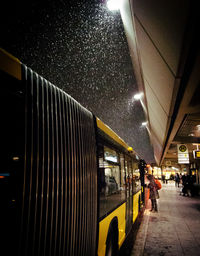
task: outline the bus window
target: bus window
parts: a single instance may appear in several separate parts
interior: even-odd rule
[[[130,158],[126,156],[125,162],[126,178],[126,182],[127,194],[127,198],[132,195],[133,190],[132,177],[133,177],[132,170],[132,163]]]
[[[123,194],[124,192],[124,198],[125,198],[126,182],[126,177],[125,162],[124,155],[122,154],[120,154],[120,160],[121,176],[121,180],[120,185],[121,183],[121,190]]]
[[[137,162],[133,162],[132,164],[133,172],[133,193],[135,193],[139,190],[141,189],[140,174],[140,173],[139,169],[138,164]]]
[[[100,201],[100,217],[104,216],[106,214],[116,208],[121,202],[125,200],[125,194],[124,190],[123,185],[121,182],[121,177],[119,161],[119,156],[117,152],[112,149],[109,148],[104,146],[105,147],[100,147],[99,154],[99,179]]]

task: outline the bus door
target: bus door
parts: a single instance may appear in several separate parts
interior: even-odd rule
[[[126,185],[127,191],[126,189],[127,196],[127,200],[126,217],[126,233],[127,233],[131,230],[132,226],[133,214],[133,204],[132,193],[133,195],[132,186],[132,172],[131,163],[131,159],[126,158],[125,162],[126,176]]]

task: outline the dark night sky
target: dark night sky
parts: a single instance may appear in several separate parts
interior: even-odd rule
[[[24,5],[21,3],[12,4],[9,1],[4,8],[1,8],[1,38],[0,46],[18,58],[25,64],[54,84],[64,90],[108,125],[136,151],[143,158],[148,162],[154,162],[153,153],[146,128],[141,127],[141,123],[146,120],[140,102],[132,102],[132,97],[137,91],[137,87],[127,43],[121,19],[119,12],[111,12],[107,9],[106,5],[99,0],[81,1],[64,1],[59,0],[55,1],[50,1],[33,1]]]

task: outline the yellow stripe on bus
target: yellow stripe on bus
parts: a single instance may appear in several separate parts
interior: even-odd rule
[[[119,144],[121,145],[128,150],[129,146],[115,133],[112,129],[103,123],[100,119],[96,118],[97,123],[97,127],[100,129],[114,140]]]
[[[0,48],[0,70],[4,71],[5,72],[18,79],[19,80],[21,80],[21,62],[16,58],[4,50]]]

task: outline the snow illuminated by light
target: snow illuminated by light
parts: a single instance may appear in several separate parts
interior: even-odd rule
[[[4,41],[1,46],[14,55],[29,67],[59,88],[63,90],[96,116],[98,117],[114,131],[147,162],[153,162],[153,152],[148,135],[148,125],[144,130],[141,124],[146,119],[142,105],[142,100],[134,100],[133,95],[139,92],[132,64],[127,40],[119,11],[113,12],[109,10],[105,1],[93,0],[81,1],[83,0],[69,1],[58,0],[56,1],[48,1],[48,6],[44,6],[40,1],[34,3],[27,7],[28,16],[25,11],[13,18],[13,23],[4,24],[6,32],[3,37]]]

